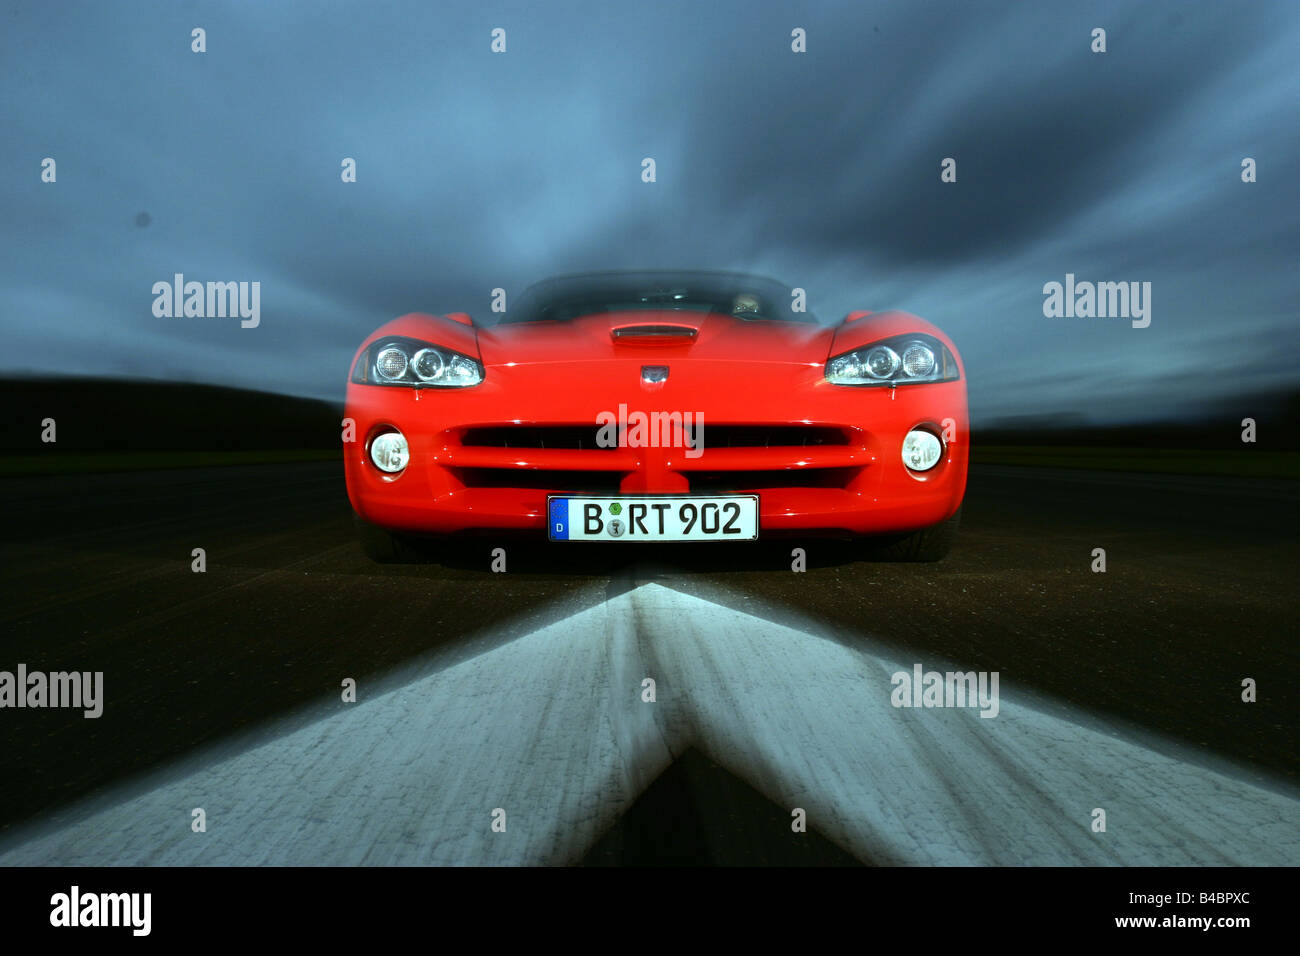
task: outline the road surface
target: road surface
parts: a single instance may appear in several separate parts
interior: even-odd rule
[[[71,710],[0,709],[0,864],[834,863],[839,864],[1300,864],[1296,746],[1296,486],[1292,483],[984,467],[973,472],[958,547],[939,565],[875,564],[847,546],[817,541],[659,549],[474,541],[427,565],[374,566],[356,548],[339,465],[301,464],[3,481],[10,512],[0,545],[0,670],[103,671],[105,713],[95,720]],[[926,671],[998,674],[998,709],[894,707],[895,674]],[[493,546],[506,548],[506,572],[490,571]],[[793,546],[807,550],[807,571],[791,571]],[[1241,701],[1244,678],[1257,681],[1258,701]],[[1094,548],[1106,549],[1106,573],[1092,571]],[[341,700],[344,679],[356,681],[356,703]],[[193,549],[205,550],[206,571],[192,571]],[[206,831],[193,832],[194,809],[203,808]]]

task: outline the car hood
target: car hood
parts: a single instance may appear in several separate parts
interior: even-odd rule
[[[478,341],[482,361],[489,366],[629,360],[643,361],[657,357],[676,360],[745,361],[802,365],[825,362],[834,330],[813,324],[743,319],[726,314],[665,310],[637,310],[594,314],[567,321],[508,323],[479,328]]]

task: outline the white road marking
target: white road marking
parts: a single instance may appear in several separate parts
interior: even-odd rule
[[[908,864],[1300,864],[1300,801],[1290,790],[1253,786],[1164,740],[1157,749],[1094,728],[1019,701],[1011,675],[1003,674],[1000,716],[981,720],[977,710],[904,710],[890,706],[890,675],[916,662],[845,646],[818,633],[818,625],[785,626],[651,583],[456,664],[416,664],[398,687],[353,705],[333,704],[323,716],[295,714],[259,731],[257,739],[213,748],[19,832],[0,842],[0,865],[211,864],[558,864],[579,858],[681,751],[694,745],[783,807],[805,807],[811,827],[866,861]],[[190,810],[202,806],[207,813],[208,833],[190,832]],[[1089,831],[1092,808],[1106,809],[1108,833]],[[640,701],[642,678],[656,679],[658,703]],[[492,809],[506,809],[506,833],[491,832]],[[921,655],[927,669],[951,669]]]

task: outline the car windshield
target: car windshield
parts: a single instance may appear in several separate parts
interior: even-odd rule
[[[727,314],[746,321],[768,321],[816,323],[812,313],[795,311],[793,289],[772,280],[740,274],[703,272],[610,273],[556,278],[536,284],[525,291],[517,304],[495,318],[497,324],[532,322],[566,322],[582,316],[614,311],[663,310]]]

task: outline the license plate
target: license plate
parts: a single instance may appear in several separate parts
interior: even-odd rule
[[[548,496],[549,538],[553,541],[665,542],[678,541],[753,540],[758,537],[758,496],[753,495],[727,496]]]

